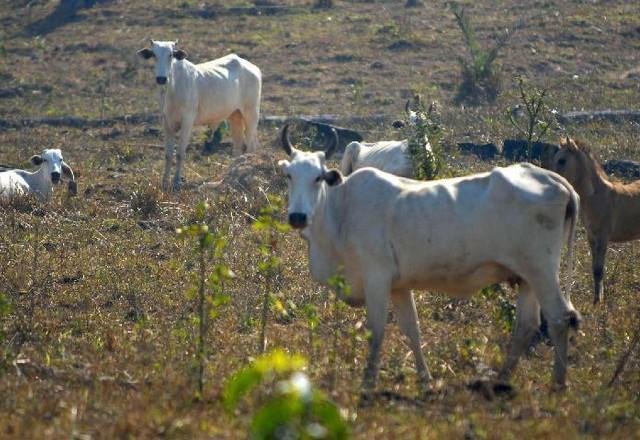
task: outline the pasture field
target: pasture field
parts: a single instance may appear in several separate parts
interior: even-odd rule
[[[308,357],[310,379],[342,408],[354,438],[640,438],[640,348],[633,352],[613,387],[606,386],[640,325],[640,242],[610,246],[603,304],[592,306],[591,261],[583,227],[578,230],[572,300],[584,321],[572,338],[567,391],[551,392],[552,347],[540,343],[523,359],[514,376],[515,396],[490,399],[467,388],[468,382],[500,364],[509,338],[505,299],[516,301],[510,288],[461,302],[436,293],[417,292],[417,304],[428,365],[436,379],[433,393],[420,399],[411,355],[394,322],[387,325],[378,389],[389,391],[368,407],[358,407],[360,379],[367,349],[363,309],[341,309],[337,326],[328,292],[309,277],[305,242],[294,232],[277,234],[274,245],[284,265],[268,284],[259,270],[259,238],[251,226],[272,194],[286,199],[286,184],[275,163],[286,156],[277,143],[278,126],[260,124],[261,153],[233,159],[228,148],[207,157],[200,152],[205,130],[195,130],[185,163],[185,189],[174,194],[158,191],[164,156],[160,123],[120,124],[94,127],[0,125],[0,163],[25,167],[29,157],[45,148],[60,148],[78,178],[78,196],[69,198],[63,186],[57,186],[53,202],[41,208],[25,202],[0,207],[0,438],[244,438],[259,398],[247,398],[234,414],[224,411],[220,395],[226,380],[256,357],[263,295],[269,284],[275,299],[267,327],[268,349],[278,347]],[[56,27],[46,20],[58,1],[6,0],[0,16],[0,120],[71,116],[94,119],[137,113],[157,114],[158,96],[151,65],[135,55],[151,39],[177,39],[195,63],[236,51],[263,70],[262,115],[334,114],[363,120],[351,125],[369,141],[400,136],[388,122],[401,116],[405,100],[417,93],[439,102],[449,171],[457,175],[487,170],[505,161],[483,162],[456,152],[456,141],[498,142],[516,136],[503,111],[518,101],[514,75],[525,75],[533,84],[549,89],[547,103],[558,111],[638,108],[640,93],[640,3],[624,1],[464,1],[481,44],[489,45],[504,28],[526,19],[497,57],[502,68],[502,92],[494,103],[475,106],[453,103],[461,72],[457,58],[468,54],[447,2],[423,0],[418,8],[404,8],[404,0],[336,1],[331,9],[314,9],[311,1],[255,2],[289,6],[256,10],[251,1],[105,1],[78,12],[74,18]],[[211,230],[223,235],[227,243],[224,262],[237,276],[224,287],[232,299],[209,324],[204,395],[196,400],[197,304],[191,289],[198,258],[191,243],[178,237],[175,229],[193,221],[197,203],[208,200],[206,218]],[[590,141],[598,158],[640,159],[638,122],[591,122],[564,126],[547,137],[553,143],[564,133]],[[308,305],[317,307],[319,325],[309,343]],[[338,368],[334,379],[330,342],[338,331]],[[387,123],[367,122],[368,116],[388,114]]]

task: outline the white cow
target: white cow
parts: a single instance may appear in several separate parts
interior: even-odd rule
[[[71,181],[68,187],[72,193],[76,193],[75,178],[72,170],[64,161],[60,149],[45,149],[41,154],[32,156],[30,160],[35,165],[42,165],[37,171],[31,172],[23,170],[15,169],[0,172],[0,199],[4,200],[8,200],[16,196],[32,194],[38,198],[41,202],[45,202],[50,199],[53,191],[53,185],[61,182],[61,174],[66,175]]]
[[[408,151],[409,144],[407,139],[397,141],[382,141],[370,143],[353,141],[347,145],[341,161],[341,172],[346,176],[358,169],[366,167],[372,167],[398,176],[410,178],[414,178],[414,167]],[[431,146],[426,138],[425,140],[425,148],[431,152]]]
[[[341,161],[341,171],[344,176],[348,175],[358,169],[365,167],[372,167],[398,176],[410,178],[414,178],[414,167],[408,149],[409,146],[408,139],[396,141],[382,141],[370,143],[353,141],[347,145]],[[427,116],[424,113],[413,111],[409,109],[409,102],[408,100],[405,109],[409,125],[415,125],[419,119]],[[426,135],[424,141],[426,151],[432,152],[432,148]]]
[[[291,158],[278,163],[289,181],[288,221],[308,241],[310,272],[315,279],[324,283],[333,276],[341,272],[353,291],[347,300],[351,305],[366,305],[368,326],[371,331],[370,349],[363,383],[366,389],[375,386],[381,344],[383,339],[389,297],[394,305],[400,327],[409,340],[420,377],[429,380],[430,375],[422,354],[420,333],[412,289],[435,290],[466,298],[486,286],[506,280],[520,286],[517,304],[517,315],[512,344],[500,375],[501,379],[507,380],[540,323],[540,307],[549,321],[550,333],[555,346],[554,382],[561,387],[565,385],[568,327],[577,327],[580,318],[569,299],[562,294],[559,284],[559,266],[563,242],[568,236],[569,250],[573,247],[574,234],[580,199],[567,181],[559,175],[529,164],[520,164],[466,177],[420,182],[395,176],[372,168],[364,168],[343,179],[339,171],[326,169],[324,152],[300,152],[290,144],[286,126],[282,135],[283,147]]]
[[[223,120],[228,120],[231,129],[233,141],[233,155],[238,156],[245,152],[255,152],[258,147],[257,131],[261,94],[261,72],[258,67],[234,54],[227,55],[219,59],[196,65],[186,59],[187,54],[184,50],[176,48],[177,42],[151,40],[152,47],[139,50],[138,54],[145,59],[156,57],[155,70],[156,82],[160,85],[166,85],[161,94],[161,108],[166,139],[166,159],[163,177],[163,188],[168,189],[171,164],[173,157],[175,138],[178,138],[176,169],[173,184],[174,189],[178,189],[181,183],[181,173],[186,149],[193,126],[209,124],[214,131]]]

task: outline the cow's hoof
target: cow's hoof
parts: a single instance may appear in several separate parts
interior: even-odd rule
[[[516,393],[512,385],[508,382],[499,380],[479,379],[472,381],[467,385],[470,390],[481,393],[485,399],[490,401],[500,396],[505,397],[508,399],[512,399]]]
[[[359,400],[358,405],[359,408],[367,408],[371,406],[375,400],[375,393],[371,390],[365,390],[361,391]]]
[[[567,389],[567,385],[566,382],[561,383],[555,382],[554,382],[551,387],[551,391],[553,392],[557,392],[561,393],[565,391]]]

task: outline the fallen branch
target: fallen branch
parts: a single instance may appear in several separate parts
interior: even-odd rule
[[[49,367],[38,364],[27,359],[16,359],[13,363],[18,376],[24,376],[31,379],[47,379],[79,383],[85,385],[90,385],[97,382],[118,385],[126,388],[137,389],[141,382],[132,379],[125,372],[126,379],[117,378],[109,376],[97,376],[93,375],[87,370],[68,371],[53,367]],[[149,383],[146,379],[143,384]]]

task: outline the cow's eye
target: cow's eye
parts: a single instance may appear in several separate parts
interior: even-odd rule
[[[566,165],[566,159],[564,158],[562,158],[558,160],[558,166],[563,167]]]
[[[322,179],[322,175],[321,175],[319,176],[315,179],[316,184],[317,183],[320,182]]]
[[[288,174],[286,175],[287,179],[291,180],[291,176],[292,175]]]

